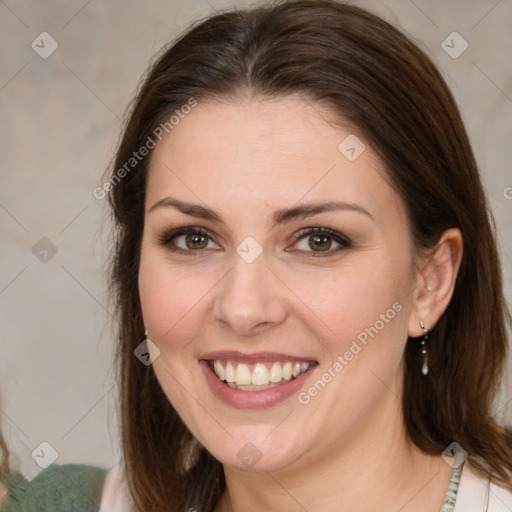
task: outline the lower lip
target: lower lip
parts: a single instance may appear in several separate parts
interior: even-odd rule
[[[308,377],[314,372],[316,365],[309,367],[308,371],[298,377],[293,379],[288,382],[265,390],[257,391],[248,391],[231,388],[218,378],[213,371],[208,361],[200,359],[199,363],[204,373],[211,390],[221,401],[233,407],[241,409],[257,409],[268,408],[283,402],[291,396],[298,393],[301,388]]]

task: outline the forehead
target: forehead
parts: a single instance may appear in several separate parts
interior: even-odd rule
[[[148,201],[157,200],[167,193],[185,200],[211,202],[246,211],[250,206],[275,205],[293,205],[302,200],[312,201],[325,199],[363,202],[369,211],[379,215],[381,209],[393,210],[398,214],[403,214],[398,196],[389,184],[383,163],[357,130],[341,122],[326,105],[305,100],[297,96],[288,96],[278,99],[255,99],[243,98],[228,102],[212,101],[200,102],[173,127],[152,152],[147,193]]]

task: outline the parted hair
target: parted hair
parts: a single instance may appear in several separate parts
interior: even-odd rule
[[[411,237],[418,252],[434,248],[443,231],[454,226],[461,231],[465,248],[450,305],[429,334],[429,374],[423,377],[418,344],[409,339],[405,349],[403,413],[407,434],[418,447],[428,453],[441,454],[454,440],[465,449],[476,468],[500,484],[511,483],[507,471],[512,471],[512,436],[493,417],[493,401],[499,390],[507,353],[510,316],[504,297],[494,224],[465,127],[455,101],[442,76],[425,52],[394,26],[360,7],[331,0],[291,0],[220,12],[197,22],[155,58],[147,71],[130,106],[110,175],[111,180],[139,148],[145,145],[157,127],[193,98],[199,103],[214,98],[234,101],[242,89],[259,98],[277,98],[295,94],[328,105],[334,115],[356,127],[383,161],[391,183],[406,207]],[[138,511],[186,511],[191,506],[202,512],[212,512],[225,486],[222,464],[196,441],[161,389],[152,367],[141,364],[133,352],[145,337],[138,286],[138,275],[144,219],[145,189],[151,154],[110,186],[108,198],[113,218],[113,252],[108,275],[116,315],[123,456],[130,490]]]

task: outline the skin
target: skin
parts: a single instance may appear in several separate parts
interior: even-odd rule
[[[216,511],[269,510],[306,511],[439,511],[452,469],[439,456],[422,453],[406,436],[401,411],[403,364],[402,357],[408,336],[421,337],[420,319],[431,329],[449,304],[462,253],[462,241],[458,229],[445,231],[434,254],[418,257],[411,241],[403,202],[386,179],[385,166],[369,145],[355,161],[349,161],[337,147],[351,133],[365,140],[355,128],[334,123],[332,113],[326,105],[308,103],[295,95],[267,101],[244,94],[229,102],[202,101],[158,144],[151,156],[139,277],[140,298],[148,336],[161,351],[153,366],[162,388],[192,433],[223,464],[228,484]],[[342,356],[361,332],[373,325],[397,302],[402,308],[307,406],[294,397],[268,409],[236,409],[218,400],[208,387],[197,359],[212,350],[238,350],[245,353],[274,351],[316,360],[319,365],[302,389],[306,389]],[[271,217],[276,210],[308,202],[339,200],[359,205],[370,215],[348,210],[325,212],[273,227]],[[212,233],[205,248],[177,254],[157,241],[172,228],[198,225]],[[351,239],[351,247],[340,249],[333,239],[329,254],[309,248],[307,236],[298,241],[291,236],[310,227],[328,227]],[[225,223],[197,218],[171,207],[149,208],[166,196],[212,208],[221,215]],[[237,246],[249,235],[264,249],[261,255],[250,265],[236,253]],[[248,441],[258,448],[262,458],[249,469],[236,455]],[[186,250],[184,235],[173,241]]]

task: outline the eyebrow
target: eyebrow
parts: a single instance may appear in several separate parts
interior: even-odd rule
[[[276,210],[272,216],[273,228],[290,222],[297,219],[303,219],[320,213],[334,211],[350,211],[360,213],[374,220],[372,215],[368,211],[358,204],[341,201],[328,201],[326,202],[316,202],[306,203],[290,208]],[[219,223],[226,224],[220,214],[211,208],[197,204],[183,201],[170,197],[166,197],[153,204],[148,210],[148,214],[160,208],[174,208],[185,214]]]

